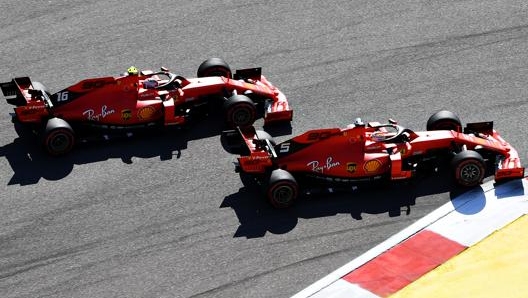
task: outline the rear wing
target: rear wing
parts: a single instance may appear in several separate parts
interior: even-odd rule
[[[277,157],[274,147],[270,139],[261,132],[254,129],[254,127],[240,128],[239,127],[235,130],[222,131],[222,144],[227,151],[233,154],[239,154],[238,161],[235,171],[241,171],[247,173],[264,173],[273,164],[272,159]]]
[[[243,128],[239,127],[234,130],[227,130],[222,132],[221,137],[221,141],[224,148],[228,153],[244,156],[248,156],[256,153],[265,152],[275,159],[277,155],[274,149],[274,146],[269,139],[259,137],[259,132],[257,132],[253,126]]]
[[[28,77],[19,77],[13,79],[9,82],[0,83],[0,87],[8,103],[12,105],[18,106],[22,106],[27,105],[27,100],[24,94],[23,90],[29,89],[31,85],[31,79]]]
[[[14,105],[18,107],[22,106],[26,106],[32,100],[43,100],[49,108],[53,107],[52,102],[48,94],[45,90],[36,89],[29,77],[19,77],[13,79],[9,82],[0,83],[0,87],[6,99],[9,104]]]
[[[222,131],[221,136],[221,143],[225,151],[229,153],[244,156],[250,155],[250,150],[246,144],[242,133],[238,127],[236,130],[228,130]]]

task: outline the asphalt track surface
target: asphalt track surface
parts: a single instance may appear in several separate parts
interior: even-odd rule
[[[0,297],[289,297],[448,201],[461,190],[453,188],[446,177],[432,177],[412,186],[321,196],[303,200],[291,209],[277,211],[243,187],[233,169],[234,157],[223,151],[219,141],[220,126],[214,117],[180,132],[116,142],[83,146],[65,158],[50,158],[41,153],[34,139],[19,138],[10,121],[11,106],[0,101],[4,116],[0,120]],[[390,117],[411,129],[422,130],[429,115],[443,108],[456,112],[464,122],[494,120],[496,129],[518,150],[525,166],[527,159],[526,117],[528,113],[527,4],[523,1],[261,1],[257,2],[239,1],[17,1],[9,0],[0,2],[0,80],[7,81],[16,76],[28,75],[55,91],[87,77],[119,74],[132,64],[144,69],[155,69],[162,65],[183,76],[194,76],[199,63],[210,57],[223,57],[234,68],[262,66],[264,74],[286,94],[295,110],[291,134],[319,127],[345,126],[356,117],[381,122]],[[290,132],[278,129],[277,140],[286,139]]]

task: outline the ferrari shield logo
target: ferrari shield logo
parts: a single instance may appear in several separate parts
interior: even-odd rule
[[[357,166],[357,165],[358,164],[349,162],[348,164],[347,162],[347,171],[350,173],[355,173]]]

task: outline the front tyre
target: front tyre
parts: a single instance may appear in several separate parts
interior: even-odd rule
[[[486,170],[486,166],[485,162],[483,158],[478,152],[470,150],[465,150],[455,155],[451,162],[451,165],[454,171],[454,175],[456,183],[462,186],[467,187],[472,187],[476,186],[480,184],[484,178]]]
[[[271,174],[268,185],[267,192],[267,198],[271,205],[276,208],[281,209],[289,207],[294,203],[297,198],[299,194],[299,187],[294,177],[288,172],[284,170],[280,169],[275,169]]]
[[[244,127],[251,126],[255,122],[257,113],[255,104],[253,102],[250,98],[244,95],[232,95],[224,104],[225,118],[228,125],[232,127]]]
[[[75,142],[75,135],[73,130],[69,124],[65,120],[58,118],[52,118],[47,121],[45,128],[42,133],[42,143],[44,148],[47,153],[53,156],[59,156],[64,155],[68,153],[73,149]]]
[[[426,127],[427,131],[440,130],[452,130],[460,132],[462,131],[462,127],[461,122],[458,116],[452,112],[444,110],[437,112],[430,117],[427,122]]]
[[[224,60],[220,58],[211,58],[201,63],[197,71],[197,77],[224,76],[222,77],[230,78],[232,77],[232,73],[230,68],[228,64]]]

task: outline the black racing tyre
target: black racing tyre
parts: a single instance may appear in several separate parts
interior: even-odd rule
[[[232,72],[229,66],[223,59],[219,58],[211,58],[201,63],[197,71],[197,77],[224,76],[222,77],[232,78]]]
[[[43,146],[47,153],[53,156],[59,156],[64,155],[68,153],[73,149],[75,142],[75,135],[73,130],[69,124],[65,120],[58,118],[52,118],[47,121],[45,128],[42,133],[42,142]]]
[[[461,122],[458,116],[452,112],[444,110],[437,112],[430,117],[427,122],[426,127],[427,131],[438,130],[452,130],[460,132],[462,131],[462,127]]]
[[[251,126],[255,122],[257,113],[256,107],[252,100],[248,97],[244,95],[232,95],[224,104],[225,118],[228,125],[232,127],[238,126],[243,127]]]
[[[486,171],[486,166],[485,162],[483,158],[478,152],[471,150],[464,150],[454,156],[451,162],[451,165],[454,172],[454,176],[456,183],[462,186],[467,187],[472,187],[476,186],[480,184],[484,178]]]
[[[268,133],[266,131],[260,130],[256,130],[256,134],[258,138],[258,139],[263,140],[267,139],[268,140],[269,140],[271,145],[274,146],[276,145],[276,143],[272,136]]]
[[[288,172],[284,170],[280,169],[275,169],[271,174],[266,192],[267,198],[273,207],[281,209],[289,207],[293,205],[299,194],[299,187],[297,182],[293,176]]]

